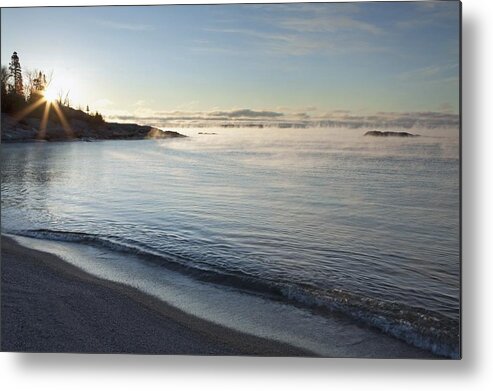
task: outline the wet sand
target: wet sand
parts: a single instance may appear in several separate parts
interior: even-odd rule
[[[84,272],[53,255],[33,250],[19,245],[13,239],[1,236],[1,350],[20,352],[67,352],[100,353],[167,354],[272,356],[313,356],[313,353],[285,344],[241,333],[192,316],[153,297],[124,285],[100,279]]]

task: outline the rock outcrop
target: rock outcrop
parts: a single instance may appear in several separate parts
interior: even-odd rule
[[[175,131],[166,131],[150,126],[143,126],[135,124],[109,123],[105,122],[96,124],[79,119],[73,119],[69,122],[69,126],[63,126],[60,122],[48,121],[45,132],[41,130],[41,122],[39,118],[31,117],[18,120],[9,115],[2,113],[1,118],[1,142],[49,141],[61,141],[78,140],[82,141],[105,140],[132,140],[152,138],[157,139],[187,137]]]
[[[369,131],[364,134],[364,136],[386,137],[417,137],[420,135],[406,132],[385,131]]]

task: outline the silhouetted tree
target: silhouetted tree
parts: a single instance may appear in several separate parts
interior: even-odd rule
[[[1,91],[2,101],[7,94],[8,90],[7,86],[11,75],[10,74],[6,66],[2,66],[1,69],[0,73]]]
[[[65,94],[65,91],[61,90],[59,90],[57,97],[57,103],[61,106],[62,106],[70,107],[71,101],[70,103],[69,93],[70,95],[70,90],[68,90]]]
[[[22,72],[20,63],[19,58],[15,51],[11,57],[11,62],[9,66],[10,73],[14,81],[12,86],[13,92],[19,95],[24,95],[23,87]]]
[[[34,80],[34,89],[38,91],[44,91],[46,87],[47,83],[46,75],[39,71],[38,77],[35,79]]]
[[[8,83],[11,75],[10,74],[7,67],[2,65],[0,73],[1,91],[1,110],[2,112],[6,112],[8,108],[9,104],[8,93]]]
[[[39,70],[35,70],[33,71],[27,71],[25,74],[26,85],[25,86],[25,94],[29,103],[32,103],[42,98],[44,92],[48,85],[51,78],[47,79],[46,74]]]
[[[30,105],[29,110],[22,114],[29,117],[41,118],[47,108],[51,107],[47,103],[44,105],[38,100],[42,98],[52,79],[52,73],[48,78],[45,73],[39,70],[27,71],[24,76],[24,81],[18,55],[15,51],[11,57],[11,61],[8,67],[2,65],[0,74],[1,90],[1,111],[8,114],[15,115],[20,113]],[[102,115],[98,112],[91,114],[88,104],[86,106],[86,113],[82,110],[82,106],[79,105],[79,110],[75,110],[70,107],[71,102],[69,97],[70,91],[59,90],[57,99],[60,109],[69,122],[73,119],[77,119],[95,124],[100,124],[105,122]],[[49,110],[48,119],[58,124],[60,121],[57,110]],[[32,105],[36,102],[41,104]]]
[[[99,123],[103,123],[104,121],[103,117],[102,116],[99,112],[96,112],[94,116],[94,118],[95,122]]]
[[[2,85],[1,108],[2,112],[13,113],[23,109],[26,105],[23,87],[22,73],[19,58],[15,51],[11,57],[11,61],[9,65],[8,72],[6,67],[2,67],[1,78]]]

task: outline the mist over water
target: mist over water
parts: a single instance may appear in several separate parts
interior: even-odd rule
[[[425,312],[455,323],[459,320],[459,195],[459,138],[457,129],[413,129],[421,138],[388,138],[364,137],[365,129],[179,129],[190,138],[158,141],[111,141],[88,143],[57,143],[2,145],[2,231],[7,232],[29,232],[52,239],[57,232],[87,235],[136,248],[143,252],[173,259],[187,268],[220,276],[237,277],[247,281],[289,290],[291,300],[299,290],[320,299],[340,291],[343,299],[367,303],[368,299]]]

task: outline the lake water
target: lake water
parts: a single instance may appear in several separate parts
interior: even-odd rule
[[[75,254],[80,267],[138,287],[196,314],[241,330],[312,348],[318,354],[348,356],[419,356],[413,345],[444,356],[457,357],[459,350],[460,236],[459,133],[457,129],[416,129],[421,138],[386,138],[364,137],[365,129],[266,129],[179,129],[189,138],[162,140],[13,144],[2,145],[1,167],[2,231],[35,239],[30,246],[49,247],[55,252]],[[132,277],[128,274],[138,263],[142,269]],[[345,342],[334,350],[334,340],[340,336]],[[180,279],[187,280],[173,291],[168,290]],[[360,348],[351,348],[359,340]],[[100,266],[90,266],[95,259]]]

